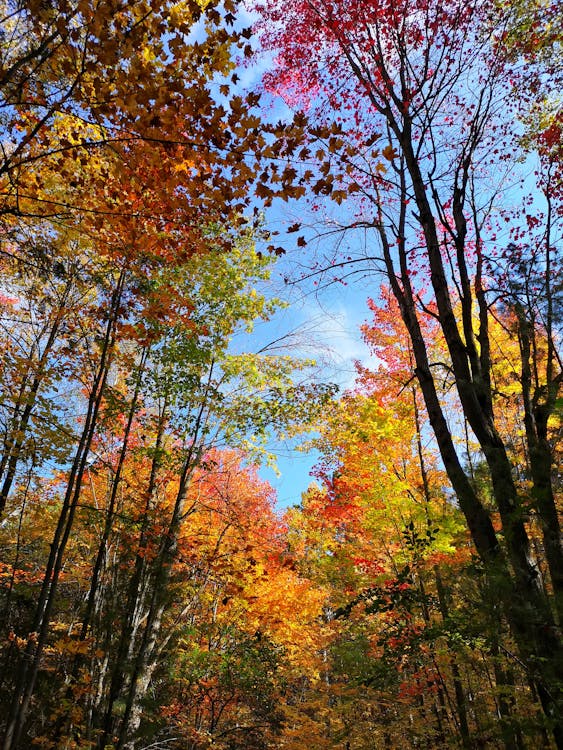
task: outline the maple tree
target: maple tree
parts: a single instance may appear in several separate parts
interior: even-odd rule
[[[225,137],[235,149],[239,135],[250,128],[242,101],[233,96],[228,137],[221,133],[221,123],[229,119],[226,110],[215,103],[208,87],[213,77],[232,72],[231,48],[245,40],[232,27],[233,7],[228,4],[222,10],[209,3],[160,3],[157,8],[141,2],[118,4],[62,3],[44,7],[37,3],[4,3],[3,7],[2,80],[3,129],[9,146],[4,149],[1,171],[3,180],[3,215],[50,215],[74,206],[88,209],[87,181],[75,170],[80,163],[84,166],[109,153],[126,161],[129,150],[142,144],[150,161],[156,166],[158,149],[151,155],[151,144],[167,143],[197,180],[198,167],[220,179],[220,171],[214,164],[230,165],[229,180],[224,179],[225,195],[214,207],[220,212],[228,208],[228,184],[235,191],[237,160],[220,153],[220,143]],[[58,201],[52,190],[54,174],[66,181],[66,195]],[[203,33],[198,44],[185,43],[189,33],[200,22]],[[218,187],[202,180],[198,191],[203,197]],[[99,180],[96,199],[103,190],[104,182]]]
[[[549,364],[527,416],[532,429],[528,454],[536,491],[533,506],[541,521],[550,584],[545,583],[540,564],[533,550],[524,510],[528,502],[515,485],[515,468],[499,429],[493,400],[494,386],[490,334],[495,284],[492,265],[503,236],[494,232],[492,210],[505,185],[487,183],[488,176],[510,171],[518,113],[528,112],[529,90],[522,81],[522,96],[518,96],[519,72],[503,45],[503,9],[488,3],[463,4],[417,3],[294,3],[259,5],[263,20],[258,26],[264,45],[278,54],[277,69],[267,74],[266,86],[293,102],[309,108],[308,117],[312,123],[334,119],[339,135],[331,142],[324,142],[336,165],[325,191],[326,176],[317,194],[336,194],[339,202],[351,192],[358,195],[356,214],[348,226],[372,229],[375,263],[386,275],[410,338],[416,375],[444,465],[479,554],[501,597],[521,655],[534,679],[558,748],[563,745],[561,722],[561,643],[556,624],[560,611],[561,533],[551,470],[554,455],[546,433],[562,380],[553,327],[553,315],[548,313]],[[492,495],[502,526],[501,539],[482,497],[466,471],[445,416],[445,406],[438,389],[439,378],[421,320],[428,313],[435,318],[443,338],[459,407],[478,443],[490,479]],[[542,254],[548,271],[555,253],[553,230],[548,228]],[[526,333],[521,328],[523,383],[527,388],[529,353]],[[559,216],[556,191],[550,191],[549,217]],[[525,248],[525,227],[517,226],[519,244]],[[537,327],[539,320],[526,316],[526,326]],[[382,150],[375,145],[381,137],[389,142]],[[311,142],[318,143],[317,133],[311,128]]]
[[[79,688],[83,673],[84,644],[104,598],[107,561],[120,516],[124,476],[143,410],[147,429],[157,442],[152,475],[144,476],[148,491],[144,525],[148,524],[163,439],[187,441],[175,505],[157,570],[137,558],[135,572],[153,584],[161,578],[163,597],[188,480],[201,455],[201,442],[212,430],[221,431],[221,421],[210,424],[208,409],[219,402],[221,381],[244,381],[242,356],[238,374],[211,373],[236,326],[272,309],[261,297],[246,290],[249,276],[261,276],[264,263],[234,249],[254,170],[245,156],[259,147],[258,119],[250,110],[257,100],[232,93],[232,49],[247,43],[233,25],[232,6],[216,8],[210,4],[78,3],[49,5],[5,2],[2,6],[0,97],[3,147],[0,180],[2,198],[3,350],[5,354],[0,505],[7,529],[19,523],[6,604],[6,636],[10,635],[11,706],[6,709],[5,748],[20,744],[53,630],[52,623],[75,537],[93,457],[114,464],[96,548],[78,645],[70,672]],[[54,467],[59,470],[48,517],[49,548],[32,576],[38,595],[24,618],[13,617],[29,498],[42,496],[38,488]],[[126,714],[118,729],[121,745],[135,720],[137,685],[145,680],[150,653],[140,648],[133,676],[124,686],[114,674],[113,701],[125,690]],[[163,603],[154,600],[149,608],[132,594],[130,617],[148,616],[145,641],[154,637]],[[56,737],[81,731],[69,706],[70,686],[53,729]],[[183,389],[173,387],[171,368],[184,378]],[[111,700],[103,731],[113,732]],[[209,255],[207,263],[188,266],[191,257]],[[225,414],[236,406],[226,400],[222,424],[234,424]],[[222,78],[223,106],[212,90]],[[124,630],[122,649],[137,647]],[[288,373],[293,365],[286,359],[277,372]],[[288,388],[279,374],[277,397]],[[222,257],[229,248],[238,268]],[[206,322],[216,316],[219,323],[213,330]],[[197,29],[198,41],[187,39]]]
[[[234,247],[253,172],[245,154],[256,149],[258,120],[248,110],[256,100],[233,95],[223,107],[211,91],[211,84],[223,75],[223,95],[230,92],[231,48],[245,38],[233,30],[228,11],[187,4],[151,7],[136,3],[126,5],[40,7],[6,3],[6,33],[2,41],[3,162],[2,166],[3,268],[5,272],[3,345],[8,366],[4,369],[3,433],[1,509],[6,511],[5,527],[17,529],[16,553],[6,568],[10,583],[5,603],[9,701],[5,703],[5,748],[19,746],[37,730],[27,719],[37,691],[44,692],[44,662],[54,648],[69,676],[43,742],[107,742],[113,735],[122,747],[139,722],[139,704],[150,682],[157,639],[190,478],[202,455],[203,446],[219,434],[235,442],[254,430],[256,447],[268,429],[267,413],[275,407],[280,429],[297,413],[282,402],[292,391],[290,358],[223,357],[235,326],[269,314],[274,306],[248,287],[249,278],[264,277],[266,262],[255,256],[247,238]],[[110,553],[120,535],[130,453],[150,450],[134,436],[141,429],[157,444],[148,473],[140,473],[137,491],[145,506],[137,521],[141,534],[129,582],[107,566]],[[81,572],[86,606],[79,607],[80,631],[67,641],[52,641],[59,627],[53,622],[69,561],[76,552],[83,506],[94,508],[100,537],[90,537],[91,572]],[[29,499],[42,497],[37,487],[53,465],[59,469],[43,533],[52,540],[28,578],[21,570]],[[153,530],[158,474],[172,459],[165,445],[175,445],[176,499],[168,509],[168,522]],[[122,618],[120,639],[105,633],[117,650],[110,670],[109,651],[99,667],[87,661],[96,649],[93,624],[112,622],[106,604]],[[111,466],[103,508],[86,490],[98,460]],[[16,583],[20,576],[37,592],[23,615],[15,617]],[[247,385],[252,374],[254,391],[267,393],[263,368],[269,369],[270,399],[253,408]],[[189,45],[185,39],[199,22],[201,41]],[[128,608],[119,614],[118,590]],[[157,558],[147,562],[146,545]],[[93,690],[95,674],[102,694]],[[27,482],[23,500],[19,482]]]
[[[561,296],[559,251],[561,222],[560,22],[555,3],[455,2],[446,7],[434,0],[304,1],[258,4],[257,41],[279,55],[264,84],[297,110],[290,123],[269,124],[257,92],[242,93],[234,60],[252,55],[255,45],[231,2],[3,1],[0,35],[0,355],[0,717],[4,750],[28,747],[139,750],[144,747],[239,750],[483,746],[522,750],[530,743],[561,748],[561,550],[560,518]],[[369,305],[373,318],[362,330],[378,364],[375,370],[359,365],[356,385],[337,399],[334,387],[294,377],[311,362],[233,346],[233,337],[272,315],[281,302],[265,297],[271,261],[255,250],[255,237],[272,241],[260,226],[260,206],[309,195],[318,216],[326,198],[339,208],[330,232],[365,232],[369,268],[387,277]],[[268,436],[292,438],[315,425],[321,460],[300,505],[278,515],[271,488],[257,477],[255,462],[268,458]],[[524,158],[534,163],[537,186],[507,187]],[[334,257],[336,277],[358,262],[354,249]]]
[[[291,544],[301,569],[328,592],[324,610],[330,634],[326,648],[324,689],[310,684],[301,709],[315,719],[318,747],[339,747],[339,742],[362,743],[375,734],[383,747],[389,748],[428,743],[434,747],[450,746],[453,741],[466,748],[482,742],[509,748],[525,747],[524,735],[546,742],[534,694],[529,691],[527,672],[513,662],[515,644],[499,611],[496,592],[473,554],[460,512],[448,498],[447,478],[436,462],[436,449],[430,437],[420,393],[412,376],[412,351],[394,297],[384,288],[379,305],[372,301],[373,322],[364,326],[364,335],[378,358],[375,372],[359,364],[356,387],[344,395],[325,422],[319,444],[324,456],[316,475],[322,486],[309,489],[300,508],[288,512]],[[518,348],[502,328],[492,339],[504,338],[499,362],[495,357],[496,383],[506,394],[515,391],[513,378],[501,384],[503,360]],[[432,317],[426,323],[426,335],[439,332]],[[508,420],[506,426],[514,439],[520,428]],[[443,356],[443,342],[434,340],[434,348]],[[478,468],[473,467],[472,482],[480,482]]]
[[[315,635],[320,595],[309,583],[299,577],[285,553],[284,528],[268,503],[271,489],[238,467],[231,454],[215,454],[216,464],[211,472],[194,481],[202,508],[191,516],[182,533],[180,544],[190,556],[180,564],[185,565],[193,555],[204,555],[209,560],[198,608],[190,613],[189,627],[178,648],[171,656],[175,664],[175,679],[171,686],[172,705],[163,711],[192,748],[205,747],[207,737],[220,747],[261,747],[265,737],[276,735],[283,715],[283,706],[275,703],[283,680],[288,680],[298,667],[308,663],[317,644]]]
[[[325,390],[302,387],[297,395],[290,376],[298,363],[287,356],[227,354],[227,348],[235,329],[271,312],[277,302],[267,300],[248,285],[267,276],[269,261],[257,255],[248,237],[228,254],[212,253],[154,273],[141,298],[135,276],[127,286],[121,276],[110,280],[111,316],[102,296],[94,300],[94,312],[102,309],[98,338],[83,341],[83,360],[73,351],[86,409],[70,471],[60,470],[52,488],[53,499],[48,512],[50,548],[39,568],[40,591],[28,617],[15,620],[8,595],[6,620],[18,628],[10,633],[10,643],[20,644],[5,654],[15,675],[6,742],[18,744],[27,717],[27,706],[44,683],[45,660],[60,653],[61,662],[48,669],[65,669],[68,676],[56,698],[60,707],[52,710],[50,727],[41,741],[69,739],[128,747],[139,726],[142,702],[170,635],[160,637],[176,591],[175,564],[182,552],[181,535],[189,518],[201,508],[195,471],[214,472],[217,461],[207,452],[217,440],[251,445],[257,455],[263,438],[272,429],[285,430],[320,406],[326,398]],[[76,568],[85,603],[73,616],[81,623],[72,637],[55,640],[58,602],[65,585],[65,571],[75,556],[82,560]],[[20,527],[17,549],[25,549],[26,505],[18,515],[9,514]],[[20,552],[12,564],[14,575],[21,565]],[[197,577],[190,567],[184,571],[187,581]],[[17,510],[21,501],[17,495],[10,501]],[[280,572],[280,590],[288,583]],[[37,731],[26,722],[25,732]],[[92,356],[100,345],[101,357]]]

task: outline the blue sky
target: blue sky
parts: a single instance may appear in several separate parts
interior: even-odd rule
[[[360,361],[365,365],[376,364],[361,336],[360,325],[371,317],[367,305],[367,297],[376,295],[379,282],[373,277],[365,282],[348,286],[338,283],[332,284],[319,291],[311,281],[287,283],[283,279],[299,275],[300,259],[307,263],[306,250],[295,247],[295,235],[289,235],[283,244],[288,248],[286,254],[274,265],[266,293],[286,300],[290,306],[280,311],[268,322],[258,324],[247,342],[237,342],[255,350],[275,341],[276,352],[313,358],[319,363],[314,375],[316,379],[337,384],[342,391],[354,385],[355,375],[354,361]],[[278,495],[278,505],[280,509],[299,503],[302,494],[313,480],[309,474],[318,457],[315,451],[304,452],[289,444],[268,446],[276,458],[279,475],[267,467],[260,468],[260,475],[272,484]],[[282,235],[276,239],[284,240]]]
[[[316,359],[318,365],[315,377],[320,381],[338,384],[341,391],[353,386],[355,377],[354,361],[360,361],[365,365],[376,364],[361,336],[360,327],[370,316],[366,299],[377,296],[379,280],[374,273],[356,276],[352,284],[333,283],[320,287],[316,278],[300,279],[309,274],[313,259],[331,255],[333,241],[315,237],[317,231],[323,231],[330,222],[337,222],[344,209],[331,205],[322,208],[322,215],[311,212],[307,202],[303,201],[276,202],[265,211],[264,229],[278,234],[272,238],[273,244],[283,246],[287,251],[274,265],[270,282],[265,292],[269,297],[278,297],[289,303],[287,308],[279,311],[272,320],[257,325],[247,342],[238,340],[236,346],[255,351],[273,341],[279,342],[276,352]],[[309,474],[319,455],[314,451],[303,452],[288,444],[268,446],[275,456],[279,475],[267,466],[260,467],[260,475],[274,487],[278,496],[278,508],[282,509],[299,503],[302,494],[313,480]],[[242,90],[255,89],[262,75],[273,64],[271,55],[263,55],[251,65],[245,60],[240,68],[238,87]],[[282,100],[264,97],[262,101],[262,115],[273,121],[293,116]],[[241,25],[251,25],[254,19],[251,13],[244,9],[240,11]],[[312,240],[307,248],[298,248],[296,242],[299,233]],[[287,234],[287,228],[296,222],[304,225],[298,234]],[[354,256],[358,256],[358,245],[354,246]],[[335,217],[327,214],[336,211]],[[353,244],[360,238],[352,238]]]

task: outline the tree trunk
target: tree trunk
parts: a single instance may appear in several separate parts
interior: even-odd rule
[[[27,645],[20,662],[3,744],[3,750],[15,750],[24,727],[39,670],[42,654],[47,641],[51,615],[55,599],[59,577],[63,566],[65,549],[71,532],[80,494],[82,480],[110,367],[116,324],[119,312],[124,280],[122,272],[112,296],[103,344],[90,396],[82,433],[70,472],[63,504],[51,546],[51,550]]]

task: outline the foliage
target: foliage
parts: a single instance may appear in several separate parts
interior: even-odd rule
[[[263,79],[266,95],[280,94],[295,112],[290,122],[271,123],[257,91],[241,91],[237,65],[257,48],[234,3],[3,0],[0,34],[0,720],[4,749],[144,750],[157,747],[181,750],[332,750],[563,747],[561,656],[563,565],[560,528],[561,386],[561,27],[557,4],[412,0],[275,0],[253,6],[257,42],[278,57]],[[312,361],[253,349],[252,328],[285,306],[267,294],[273,259],[286,251],[272,244],[257,253],[255,240],[274,241],[257,218],[278,199],[298,199],[321,218],[330,200],[337,210],[328,234],[345,234],[325,271],[337,279],[378,272],[362,334],[376,365],[357,364],[356,382],[346,393],[308,379]],[[320,458],[299,506],[278,512],[273,489],[257,475],[271,436],[289,440],[309,432]],[[308,256],[313,276],[323,276],[322,260]],[[311,231],[295,240],[303,257]],[[531,163],[536,184],[519,179]],[[288,226],[289,235],[302,231],[302,219]],[[323,226],[323,258],[331,256]],[[354,243],[359,229],[367,246]]]

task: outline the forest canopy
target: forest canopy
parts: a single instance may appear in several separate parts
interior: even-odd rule
[[[407,748],[563,748],[562,325],[562,16],[556,1],[508,2],[501,0],[288,0],[251,3],[123,0],[0,0],[0,734],[3,750],[403,750]],[[254,330],[276,317],[290,326],[295,314],[276,280],[306,294],[348,289],[363,305],[365,323],[356,333],[372,356],[356,363],[354,381],[340,392],[291,334],[267,342]],[[316,464],[295,506],[281,509],[260,467],[272,461],[272,440],[314,452]]]

